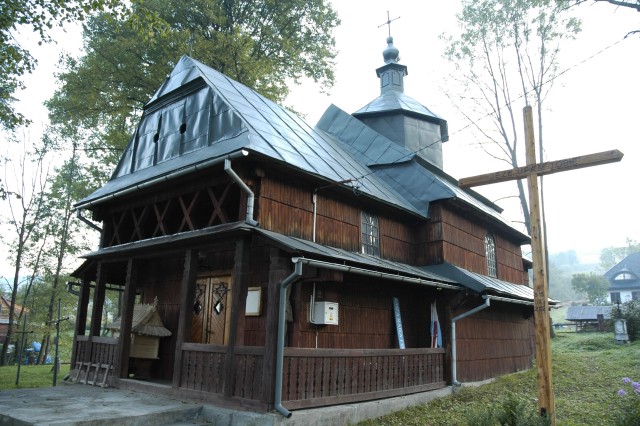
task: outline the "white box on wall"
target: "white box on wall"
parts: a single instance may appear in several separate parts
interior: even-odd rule
[[[339,325],[339,314],[338,303],[322,301],[322,302],[314,302],[313,321],[311,321],[315,324],[334,325]]]

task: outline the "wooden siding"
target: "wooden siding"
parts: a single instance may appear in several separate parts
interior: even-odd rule
[[[261,190],[259,200],[260,208],[258,221],[263,228],[286,235],[311,240],[313,235],[313,205],[312,200],[313,188],[299,183],[293,185],[283,176],[274,175],[262,177]],[[318,193],[316,219],[316,243],[356,252],[360,252],[361,212],[363,207],[349,199],[335,195],[325,190]],[[414,233],[411,227],[399,220],[393,219],[383,212],[369,211],[379,217],[381,258],[412,264],[415,260],[415,248]]]
[[[528,284],[523,266],[520,246],[512,242],[496,231],[488,230],[486,226],[442,203],[433,203],[430,209],[431,216],[430,222],[420,227],[417,257],[418,264],[427,264],[448,262],[480,274],[488,274],[487,268],[484,238],[488,231],[494,235],[496,246],[497,278],[506,281],[518,284]]]
[[[291,327],[292,331],[290,346],[305,348],[312,348],[316,347],[323,348],[350,349],[389,349],[398,347],[397,334],[394,317],[392,297],[399,297],[405,342],[407,348],[428,347],[429,334],[430,302],[434,299],[436,291],[415,286],[395,286],[358,276],[346,275],[342,283],[330,282],[316,282],[316,301],[324,300],[339,303],[339,325],[314,325],[309,322],[308,310],[313,286],[312,281],[298,284],[292,297],[294,303],[294,322]]]
[[[456,322],[457,358],[457,375],[459,381],[478,381],[501,375],[525,370],[531,367],[534,356],[534,348],[533,321],[532,317],[524,318],[532,313],[530,307],[500,303],[496,303],[489,308]]]

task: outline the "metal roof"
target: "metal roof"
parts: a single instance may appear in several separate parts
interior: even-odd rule
[[[604,275],[610,283],[609,291],[633,289],[640,289],[640,252],[638,253],[634,253],[629,255],[606,272]],[[621,273],[629,274],[632,279],[616,279]]]
[[[454,265],[446,263],[435,265],[431,265],[423,267],[424,270],[446,277],[478,293],[490,292],[491,293],[513,297],[530,301],[534,300],[533,289],[525,285],[514,284],[495,278],[476,273]],[[556,301],[549,299],[549,303],[556,303]]]
[[[524,242],[528,242],[530,237],[518,230],[495,209],[467,190],[457,187],[457,181],[443,171],[430,169],[418,159],[415,153],[382,136],[360,121],[332,104],[326,111],[316,126],[332,135],[348,147],[351,154],[372,169],[375,175],[384,181],[419,211],[428,214],[429,202],[448,199],[457,199],[499,222]]]
[[[407,113],[424,117],[428,120],[433,122],[439,124],[444,120],[419,102],[402,92],[393,91],[389,91],[384,93],[357,111],[352,114],[355,116],[360,116],[368,114],[373,114],[399,112]]]
[[[102,201],[106,197],[123,190],[191,166],[224,156],[242,149],[259,154],[312,175],[335,182],[358,178],[357,184],[359,192],[412,213],[425,215],[399,196],[381,180],[371,174],[370,170],[351,156],[339,142],[315,130],[296,115],[230,78],[191,58],[183,55],[170,76],[147,104],[139,125],[110,180],[101,188],[76,204],[81,206]]]
[[[569,306],[567,310],[565,318],[569,321],[584,321],[591,320],[596,321],[598,318],[598,314],[602,314],[605,319],[611,319],[611,314],[612,306]]]

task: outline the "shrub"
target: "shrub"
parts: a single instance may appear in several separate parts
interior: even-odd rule
[[[615,424],[621,426],[636,426],[640,424],[640,382],[636,382],[627,377],[622,379],[624,387],[618,390],[617,394],[619,398],[619,407],[617,416],[615,420]]]

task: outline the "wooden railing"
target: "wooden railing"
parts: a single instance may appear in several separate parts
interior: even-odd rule
[[[283,390],[282,399],[285,406],[292,409],[338,404],[397,396],[440,388],[445,386],[443,374],[444,349],[366,350],[303,349],[286,348],[284,355]]]
[[[94,336],[89,340],[89,336],[79,335],[76,340],[76,350],[75,359],[72,368],[75,368],[76,362],[89,362],[99,364],[104,364],[113,365],[115,358],[115,352],[118,339],[114,338]]]
[[[262,375],[264,352],[264,347],[234,347],[233,367],[227,372],[226,361],[228,350],[226,346],[189,343],[184,343],[182,347],[183,351],[180,381],[180,387],[193,390],[220,394],[224,394],[224,388],[228,373],[233,373],[233,384],[231,396],[260,401],[262,397]]]

